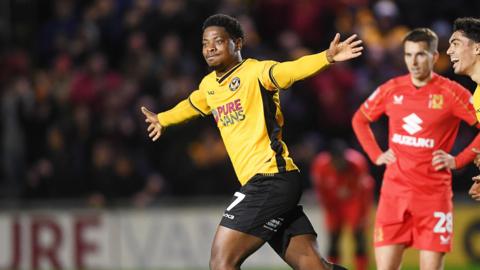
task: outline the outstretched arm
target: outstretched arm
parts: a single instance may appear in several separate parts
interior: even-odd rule
[[[198,89],[191,94],[189,98],[184,100],[180,102],[173,108],[167,111],[157,114],[153,112],[142,106],[141,109],[142,112],[145,116],[145,120],[149,125],[147,129],[150,138],[155,141],[160,137],[164,128],[168,126],[178,124],[186,121],[199,115],[204,116],[209,113],[209,108],[202,93]]]
[[[356,40],[357,35],[352,35],[344,41],[340,42],[340,34],[337,33],[331,42],[329,48],[321,53],[304,56],[296,60],[279,63],[272,66],[269,71],[270,78],[277,88],[284,89],[288,88],[296,81],[304,79],[317,73],[330,64],[336,62],[344,61],[361,56],[363,48],[361,40]]]

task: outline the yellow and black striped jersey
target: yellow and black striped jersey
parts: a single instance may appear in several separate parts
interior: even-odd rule
[[[204,77],[200,84],[199,89],[192,92],[188,99],[180,102],[175,108],[157,115],[162,126],[166,126],[179,123],[198,115],[206,116],[212,114],[216,122],[240,183],[244,185],[250,178],[259,173],[274,173],[298,170],[289,154],[288,148],[282,139],[283,115],[280,109],[279,90],[287,88],[294,82],[312,75],[328,65],[325,52],[317,54],[306,56],[294,61],[280,63],[273,61],[260,61],[253,59],[248,59],[238,64],[218,79],[215,72],[213,72]]]

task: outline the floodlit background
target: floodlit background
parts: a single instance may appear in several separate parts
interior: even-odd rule
[[[168,109],[188,95],[209,70],[201,57],[201,26],[204,19],[214,13],[226,13],[239,18],[246,33],[245,58],[271,59],[283,61],[326,49],[337,31],[344,37],[356,32],[364,41],[365,53],[359,59],[330,68],[311,79],[296,84],[280,97],[286,122],[284,136],[293,157],[302,170],[307,211],[320,234],[319,245],[323,252],[326,248],[322,210],[312,194],[308,171],[315,154],[325,149],[328,141],[337,137],[345,139],[353,148],[360,149],[351,129],[350,120],[353,113],[378,85],[393,77],[407,72],[403,62],[401,40],[406,32],[415,27],[430,27],[439,35],[441,56],[434,70],[459,82],[472,91],[475,86],[468,78],[453,75],[446,51],[454,18],[465,16],[480,16],[480,1],[428,0],[371,1],[363,0],[115,0],[2,0],[0,7],[0,269],[206,269],[213,232],[230,197],[239,186],[212,118],[194,120],[185,125],[169,128],[157,143],[149,141],[139,106],[144,105],[155,111]],[[480,269],[480,205],[472,202],[466,193],[477,170],[471,165],[455,173],[453,183],[455,195],[455,233],[454,252],[447,256],[447,269]],[[247,261],[247,269],[286,269],[285,265],[267,247]],[[463,125],[453,152],[458,153],[478,131]],[[386,145],[386,122],[384,118],[372,128],[381,144]],[[378,196],[383,169],[371,166]],[[344,253],[348,265],[352,260],[351,239],[346,234]],[[415,252],[408,252],[405,267],[418,268]]]

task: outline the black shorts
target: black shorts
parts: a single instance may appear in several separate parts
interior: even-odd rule
[[[302,206],[298,205],[302,192],[301,182],[298,171],[291,171],[291,172],[271,174],[257,174],[234,195],[230,204],[224,212],[220,225],[235,230],[259,237],[268,242],[277,253],[283,257],[291,237],[297,235],[308,234],[312,234],[316,236],[316,232],[304,212]]]

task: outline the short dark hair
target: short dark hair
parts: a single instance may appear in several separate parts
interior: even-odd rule
[[[475,42],[480,42],[480,19],[475,18],[471,17],[464,17],[462,18],[457,18],[454,22],[453,31],[460,31],[469,39]]]
[[[217,26],[222,27],[225,29],[232,39],[242,38],[243,40],[244,36],[244,32],[238,20],[230,16],[223,14],[216,14],[209,17],[205,20],[203,24],[202,31],[205,31],[206,28],[212,26]]]
[[[404,45],[406,41],[419,42],[426,42],[429,48],[429,52],[433,52],[437,51],[438,47],[438,37],[435,32],[428,28],[416,28],[407,33],[403,40]]]

